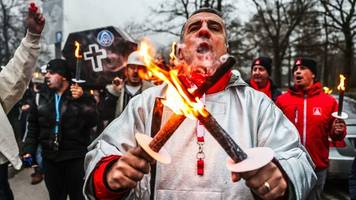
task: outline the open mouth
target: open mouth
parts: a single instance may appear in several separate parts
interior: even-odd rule
[[[197,49],[197,53],[203,54],[209,52],[211,49],[208,43],[204,42],[202,43],[200,43]]]
[[[299,81],[303,79],[303,77],[301,76],[296,76],[296,80]]]

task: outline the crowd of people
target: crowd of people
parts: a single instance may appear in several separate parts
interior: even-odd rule
[[[155,120],[159,121],[162,126],[174,112],[165,106],[157,107],[156,98],[166,98],[167,84],[155,85],[139,76],[147,70],[141,56],[136,50],[129,55],[125,71],[125,80],[118,77],[99,92],[90,93],[77,83],[73,83],[70,68],[65,59],[52,59],[41,71],[43,78],[39,81],[32,77],[39,51],[39,40],[45,21],[38,9],[30,8],[27,22],[28,32],[9,63],[0,72],[0,121],[2,129],[0,136],[0,199],[10,200],[14,199],[8,180],[8,164],[19,170],[22,166],[35,167],[31,184],[38,184],[43,178],[51,200],[82,199],[290,199],[320,199],[327,175],[329,146],[329,139],[342,142],[346,134],[346,125],[343,120],[332,117],[331,113],[337,111],[338,105],[335,99],[322,91],[322,87],[317,77],[318,73],[317,64],[313,59],[302,57],[296,58],[293,69],[293,86],[283,93],[276,87],[271,78],[272,59],[265,56],[258,57],[251,62],[251,79],[243,80],[240,74],[228,72],[204,94],[201,100],[216,120],[243,149],[258,147],[270,147],[274,153],[274,158],[266,165],[256,170],[238,173],[229,171],[224,164],[228,156],[202,124],[188,117],[165,144],[173,161],[168,165],[158,163],[137,144],[134,135],[139,132],[151,136],[157,134],[152,127]],[[178,69],[179,77],[184,77],[184,87],[191,88],[200,87],[208,77],[212,76],[220,65],[220,58],[229,53],[226,25],[221,13],[213,9],[203,8],[194,12],[187,20],[182,28],[180,42],[176,52],[177,58],[182,67]],[[17,140],[7,115],[17,101],[21,110],[21,134]],[[158,109],[160,114],[159,119],[154,114]],[[197,160],[197,153],[205,155]]]

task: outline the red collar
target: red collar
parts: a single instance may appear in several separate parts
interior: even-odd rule
[[[258,85],[254,80],[250,79],[250,84],[253,89],[254,87],[254,89],[264,93],[271,98],[272,98],[271,89],[271,83],[268,79],[267,84],[265,87],[261,88],[260,89]]]
[[[205,81],[207,77],[199,73],[195,73],[191,75],[190,79],[188,79],[188,77],[181,75],[180,74],[179,78],[184,85],[189,88],[195,85],[198,87],[200,87]],[[221,91],[225,89],[228,84],[232,74],[231,70],[226,73],[225,73],[223,77],[212,86],[206,93],[209,94],[216,93]]]

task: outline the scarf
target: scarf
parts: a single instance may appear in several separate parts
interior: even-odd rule
[[[265,87],[261,88],[259,88],[258,84],[253,80],[251,78],[250,83],[251,87],[258,91],[265,93],[269,98],[272,98],[271,88],[271,84],[269,80],[267,81],[267,85]]]

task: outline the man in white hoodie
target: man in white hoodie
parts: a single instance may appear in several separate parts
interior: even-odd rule
[[[7,174],[8,166],[9,162],[13,165],[16,170],[20,169],[22,164],[19,156],[19,152],[14,133],[6,114],[9,112],[16,102],[20,100],[26,89],[32,77],[32,74],[35,68],[35,64],[39,54],[40,47],[39,43],[42,30],[44,26],[45,20],[43,16],[35,4],[31,3],[26,21],[28,29],[25,37],[15,52],[13,57],[6,66],[2,67],[0,74],[0,128],[1,126],[0,135],[0,200],[13,200],[13,195],[9,186]]]
[[[186,118],[165,145],[172,158],[172,163],[165,165],[157,163],[155,175],[150,176],[144,175],[150,172],[150,165],[155,161],[137,145],[134,134],[138,132],[149,135],[156,134],[152,130],[152,125],[161,119],[163,125],[173,112],[164,105],[161,118],[156,118],[156,113],[154,108],[156,97],[166,97],[167,84],[147,89],[132,99],[120,116],[112,122],[89,148],[91,150],[86,156],[86,182],[84,190],[88,199],[140,199],[155,199],[159,200],[172,199],[224,199],[228,200],[245,199],[253,199],[255,195],[263,199],[301,199],[305,198],[316,179],[309,156],[300,143],[297,130],[267,96],[249,87],[240,77],[227,72],[216,84],[207,91],[203,100],[206,107],[220,125],[226,130],[230,137],[244,149],[256,147],[270,147],[274,152],[274,159],[265,166],[257,170],[244,173],[231,173],[226,167],[225,163],[228,156],[223,149],[204,127],[195,120]],[[228,53],[227,37],[224,20],[218,11],[205,8],[198,10],[191,15],[183,27],[181,38],[182,45],[178,51],[178,60],[187,64],[179,72],[181,81],[188,87],[194,84],[198,87],[217,70],[219,58]]]

